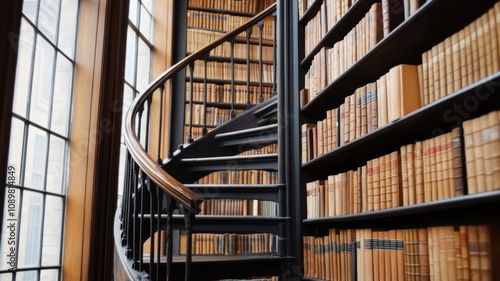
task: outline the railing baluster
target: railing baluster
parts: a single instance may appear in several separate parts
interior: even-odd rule
[[[251,104],[250,97],[250,75],[251,71],[250,64],[250,58],[251,54],[250,49],[250,40],[252,32],[252,28],[248,28],[246,31],[246,37],[247,57],[247,79],[246,83],[247,93],[247,109],[250,108]]]
[[[207,58],[208,60],[209,52],[208,54],[204,56],[204,91],[203,110],[203,122],[202,135],[206,135],[207,133]]]
[[[167,228],[166,241],[167,251],[166,256],[167,254],[166,276],[166,280],[168,281],[172,281],[172,269],[173,249],[173,242],[172,233],[173,229],[172,224],[173,224],[172,220],[172,216],[175,209],[177,208],[175,200],[168,195],[166,195],[167,197]]]
[[[156,188],[157,210],[158,218],[156,221],[156,227],[158,235],[157,244],[157,248],[156,252],[157,254],[157,262],[156,273],[157,279],[158,281],[161,275],[160,272],[162,241],[161,219],[162,209],[162,204],[163,192],[161,192],[159,186],[155,184]]]
[[[189,114],[190,118],[189,119],[189,131],[187,139],[187,142],[190,143],[193,141],[192,135],[193,115],[193,79],[194,67],[194,63],[190,63],[192,64],[189,64],[190,78],[190,87],[189,110],[190,111]]]
[[[148,152],[149,152],[150,145],[149,142],[150,132],[150,128],[151,110],[152,96],[147,100],[146,105],[147,111],[146,118],[146,122],[144,130],[145,130],[145,143],[144,147],[147,153]]]
[[[150,218],[149,225],[150,241],[149,254],[150,258],[149,269],[149,276],[150,280],[156,280],[156,276],[154,267],[156,263],[157,268],[159,265],[159,261],[155,261],[155,233],[154,228],[156,220],[159,220],[159,213],[157,217],[154,207],[153,200],[154,200],[153,183],[149,177],[145,181],[148,189],[149,195],[149,208]]]
[[[235,117],[235,107],[234,109],[235,103],[235,79],[234,60],[234,50],[235,38],[232,38],[230,41],[230,46],[231,46],[230,50],[231,66],[231,108],[230,113],[231,119]]]
[[[162,140],[163,120],[163,99],[165,86],[164,82],[160,87],[160,96],[159,115],[159,119],[158,136],[157,155],[157,162],[160,166],[162,163],[161,152]]]
[[[195,217],[195,216],[192,212],[188,211],[185,210],[185,215],[184,215],[186,231],[186,252],[185,273],[185,281],[190,281],[191,279],[191,275],[192,253],[192,229]]]
[[[263,77],[263,49],[262,51],[263,43],[263,32],[264,20],[260,20],[258,24],[259,32],[259,103],[261,103],[264,101],[262,89]]]

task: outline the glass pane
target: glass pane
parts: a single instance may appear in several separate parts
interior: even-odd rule
[[[11,273],[0,273],[0,281],[12,281],[13,279],[13,274]]]
[[[28,135],[28,139],[26,157],[26,165],[24,169],[25,177],[24,186],[42,190],[44,189],[45,175],[45,170],[47,154],[47,134],[39,129],[30,126]]]
[[[6,193],[4,205],[4,215],[2,224],[4,226],[2,230],[0,244],[0,270],[6,270],[17,266],[16,246],[19,242],[17,233],[19,225],[18,223],[20,204],[21,197],[19,189],[6,187]]]
[[[60,264],[60,260],[62,236],[63,203],[62,198],[51,196],[47,196],[46,199],[45,210],[45,214],[43,234],[42,266],[52,266]]]
[[[122,122],[122,128],[121,143],[125,145],[124,137],[123,133],[125,132],[125,122],[126,122],[125,118],[127,110],[128,110],[132,103],[134,98],[134,92],[127,83],[124,86],[123,106],[123,110],[122,117],[123,115]]]
[[[36,0],[24,0],[23,5],[23,13],[31,22],[36,23],[36,17],[38,9],[38,1]]]
[[[52,104],[51,130],[57,133],[67,137],[68,135],[70,119],[71,99],[72,95],[73,73],[73,64],[63,56],[59,54],[57,58],[57,61],[55,77],[54,92]]]
[[[56,38],[58,24],[59,18],[60,0],[41,0],[40,3],[39,17],[38,22],[38,26],[41,32],[45,35],[53,42],[55,42]]]
[[[150,81],[150,48],[141,40],[139,40],[138,44],[138,48],[137,79],[137,83],[136,87],[139,92],[141,92],[145,90]]]
[[[140,26],[140,31],[150,42],[151,40],[151,35],[152,21],[152,17],[149,12],[145,9],[145,7],[141,5]]]
[[[21,22],[21,27],[20,38],[11,37],[11,44],[19,44],[18,52],[18,57],[16,73],[15,91],[14,98],[13,111],[21,116],[26,117],[26,113],[29,96],[29,89],[31,77],[31,71],[33,51],[34,31],[30,25],[23,19]]]
[[[19,241],[18,264],[19,267],[28,266],[38,266],[40,261],[41,239],[43,204],[43,195],[35,192],[24,191],[22,205],[23,206],[20,221],[20,236],[18,237]],[[24,281],[28,279],[20,279]]]
[[[24,169],[21,165],[21,161],[23,145],[24,135],[24,124],[25,123],[14,117],[13,119],[12,117],[11,131],[9,151],[9,160],[8,164],[13,165],[18,173],[16,182],[20,184],[19,177],[19,172]]]
[[[66,169],[65,161],[66,149],[66,143],[64,140],[54,136],[51,136],[50,141],[49,155],[47,171],[47,179],[46,190],[50,192],[56,193],[63,194],[65,189],[64,186],[64,176]]]
[[[66,0],[62,1],[61,12],[61,17],[60,21],[59,34],[58,45],[62,52],[64,52],[69,58],[74,58],[75,49],[76,37],[78,10],[78,0]]]
[[[59,280],[59,270],[42,270],[41,273],[40,280],[43,281],[55,281]]]
[[[143,0],[141,1],[142,3],[149,12],[153,11],[152,10],[152,0]]]
[[[126,81],[133,85],[135,84],[134,78],[135,72],[136,46],[137,36],[135,32],[133,31],[131,27],[128,27],[127,39],[126,54],[126,58],[125,79]]]
[[[18,272],[16,275],[16,280],[31,281],[37,281],[38,279],[38,271],[27,271],[23,272]]]
[[[37,44],[35,56],[35,62],[33,76],[33,80],[32,95],[30,100],[31,106],[30,115],[29,119],[38,124],[44,127],[48,127],[49,108],[52,92],[54,63],[55,51],[41,36],[37,36]]]
[[[136,0],[130,0],[129,7],[129,18],[133,24],[137,26],[137,11],[138,1]]]

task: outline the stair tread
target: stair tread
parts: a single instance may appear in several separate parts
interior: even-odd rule
[[[229,138],[238,137],[255,133],[259,133],[269,131],[273,131],[277,130],[278,126],[277,124],[273,124],[269,125],[261,126],[249,129],[235,131],[226,133],[222,133],[215,136],[216,139]]]
[[[253,262],[261,260],[284,260],[287,258],[278,256],[273,253],[269,253],[265,254],[247,254],[225,255],[192,255],[192,263],[200,263],[223,262]],[[173,263],[185,263],[185,258],[184,254],[179,256],[173,256]],[[149,263],[150,259],[150,255],[144,255],[144,260],[143,260],[145,264]],[[160,262],[166,263],[166,256],[160,257]]]
[[[185,184],[186,187],[194,188],[209,187],[230,188],[278,188],[284,184]]]
[[[191,163],[198,163],[214,161],[234,161],[243,160],[270,159],[277,158],[278,154],[276,153],[272,153],[274,154],[259,154],[255,155],[235,156],[231,156],[213,157],[191,158],[186,158],[181,160],[182,162]]]

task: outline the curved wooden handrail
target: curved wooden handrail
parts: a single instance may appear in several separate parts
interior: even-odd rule
[[[202,201],[201,197],[178,181],[164,170],[153,160],[142,146],[135,132],[136,115],[144,104],[153,94],[157,90],[163,86],[173,75],[218,46],[244,32],[250,27],[272,14],[276,9],[276,2],[244,24],[235,29],[230,32],[226,33],[216,40],[194,53],[188,56],[165,71],[149,85],[145,91],[138,95],[127,112],[125,122],[125,131],[124,136],[126,145],[132,157],[136,163],[149,178],[162,189],[175,199],[182,205],[192,211],[198,213],[197,203]]]

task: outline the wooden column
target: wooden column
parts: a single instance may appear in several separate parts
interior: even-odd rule
[[[128,16],[128,0],[82,0],[81,5],[77,44],[74,101],[70,147],[70,174],[67,198],[63,276],[63,280],[113,280],[113,259],[114,251],[113,228],[114,214],[116,210],[121,123],[126,43]]]
[[[123,95],[128,17],[128,0],[108,0],[106,4],[106,15],[103,40],[103,46],[98,112],[98,129],[101,139],[95,149],[96,164],[94,166],[92,213],[88,275],[88,280],[112,280],[114,250],[114,238],[113,234],[114,216],[117,204],[117,190],[119,169],[122,114],[121,110],[116,110],[116,105],[123,103]]]

